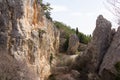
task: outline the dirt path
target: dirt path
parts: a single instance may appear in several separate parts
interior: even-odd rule
[[[53,75],[51,80],[54,78],[56,78],[53,80],[80,80],[78,79],[80,75],[80,73],[79,72],[75,70],[71,70],[70,67],[74,62],[76,58],[78,55],[79,54],[73,55],[67,55],[64,53],[60,53],[55,57],[54,58],[52,64],[52,71]]]

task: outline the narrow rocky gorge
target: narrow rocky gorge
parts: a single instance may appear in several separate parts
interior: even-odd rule
[[[79,46],[75,44],[79,44],[78,41],[79,40],[75,37],[73,38],[72,36],[72,41],[70,37],[69,41],[70,39],[69,43],[72,44],[68,46],[72,48],[72,49],[68,48],[68,49],[69,52],[65,53],[68,55],[64,59],[64,55],[62,56],[61,63],[64,62],[64,65],[61,65],[61,67],[58,67],[58,71],[57,68],[55,72],[53,72],[55,79],[56,80],[116,80],[116,78],[117,70],[115,65],[120,62],[119,57],[119,35],[120,29],[119,27],[117,31],[114,30],[116,29],[112,29],[112,25],[111,22],[106,19],[101,15],[99,15],[96,21],[96,27],[93,33],[93,36],[91,41],[88,45],[84,52],[81,54],[82,53],[75,55],[74,56],[73,52],[74,52],[74,54],[78,47]],[[72,56],[71,54],[67,54],[70,53],[72,52]],[[73,76],[73,74],[75,75],[77,76]],[[57,64],[60,65],[60,63]],[[57,74],[54,73],[57,72]],[[70,52],[69,49],[71,50]],[[119,66],[118,64],[117,66]],[[73,56],[75,57],[72,57]],[[67,59],[68,58],[70,59]]]
[[[63,49],[64,48],[64,44],[66,40],[60,30],[55,26],[53,21],[49,19],[46,18],[43,8],[41,5],[39,0],[0,0],[0,80],[116,80],[117,75],[118,77],[118,72],[120,68],[120,51],[120,27],[119,27],[116,32],[114,28],[113,30],[111,22],[106,19],[101,15],[99,15],[96,21],[96,27],[93,33],[92,38],[90,42],[87,46],[79,42],[79,37],[75,34],[70,35],[69,40],[68,46],[67,50]],[[79,50],[83,50],[80,53]]]

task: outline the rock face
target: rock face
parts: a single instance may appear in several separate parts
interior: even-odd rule
[[[54,27],[53,23],[44,16],[44,13],[38,1],[36,0],[0,0],[0,49],[1,53],[0,54],[6,53],[6,55],[10,55],[15,60],[23,62],[24,61],[26,62],[26,66],[28,66],[28,68],[33,69],[33,74],[35,74],[38,76],[35,78],[30,80],[44,80],[50,75],[50,67],[49,60],[50,54],[55,54],[57,50],[58,52],[59,42],[59,31]],[[22,75],[27,75],[24,73],[22,73]],[[13,80],[12,77],[11,79]],[[22,79],[17,79],[20,80]],[[27,79],[29,80],[31,79]]]
[[[120,62],[120,44],[119,46],[120,42],[120,27],[119,27],[116,33],[110,46],[104,58],[101,66],[99,74],[100,73],[101,74],[106,70],[110,72],[115,74],[116,73],[115,66],[116,63]]]
[[[79,39],[76,34],[72,34],[74,35],[71,35],[69,39],[69,43],[67,51],[67,53],[71,55],[72,55],[73,53],[74,55],[77,50],[79,46]]]
[[[80,43],[78,49],[78,51],[84,52],[87,48],[87,45],[82,43]]]
[[[103,17],[101,14],[97,19],[96,23],[96,27],[93,33],[93,37],[90,44],[88,45],[87,54],[91,54],[92,56],[91,64],[94,64],[92,65],[93,67],[94,72],[95,71],[99,71],[99,67],[101,64],[103,60],[103,58],[111,42],[111,32],[112,34],[111,29],[111,23],[107,20],[104,18]]]
[[[114,47],[112,47],[110,48],[111,45],[118,47],[117,46],[119,39],[118,35],[119,29],[118,32],[115,34],[115,30],[113,29],[112,31],[111,27],[111,23],[107,20],[101,15],[99,16],[98,17],[96,21],[96,27],[93,33],[93,36],[91,41],[88,45],[87,49],[86,50],[83,54],[81,54],[77,57],[75,61],[71,67],[73,69],[78,70],[81,74],[80,79],[89,80],[100,80],[100,78],[102,78],[101,80],[114,80],[112,75],[114,74],[110,73],[109,69],[108,68],[113,66],[114,62],[117,62],[117,60],[119,61],[118,59],[116,60],[117,57],[115,57],[113,58],[113,54],[115,56],[112,51],[117,49]],[[98,73],[102,73],[99,75],[101,76],[99,79]],[[117,53],[115,54],[118,54],[118,49],[117,51],[113,51]],[[113,63],[111,63],[112,61],[110,60],[114,59],[113,60]],[[113,39],[114,35],[116,36],[115,39],[114,37]],[[113,44],[113,41],[117,41],[115,42]],[[107,76],[107,77],[102,76],[104,75]],[[105,56],[109,56],[109,60],[108,57]],[[108,54],[111,53],[112,55]],[[112,45],[111,43],[112,41]],[[117,56],[118,56],[118,55],[115,55]],[[118,40],[115,40],[116,39]]]

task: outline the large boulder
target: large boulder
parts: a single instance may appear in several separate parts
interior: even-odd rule
[[[69,41],[67,52],[67,54],[71,54],[69,55],[75,54],[75,53],[77,50],[79,46],[79,39],[77,35],[75,34],[74,34],[70,36]]]

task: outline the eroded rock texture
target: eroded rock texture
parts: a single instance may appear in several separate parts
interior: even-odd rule
[[[99,16],[98,17],[96,21],[96,27],[93,33],[93,37],[90,44],[88,46],[87,54],[91,54],[92,56],[91,64],[93,64],[93,68],[95,72],[96,70],[98,72],[99,71],[99,67],[101,64],[103,60],[105,54],[111,42],[111,32],[112,34],[111,29],[111,23],[107,20],[101,15]]]
[[[108,72],[112,74],[112,73],[115,74],[116,74],[115,64],[116,65],[119,61],[120,63],[120,44],[119,46],[120,42],[120,27],[119,27],[115,35],[109,48],[103,60],[100,70],[99,74],[100,73],[101,76],[106,70],[107,72],[108,74]],[[110,80],[112,80],[111,78]],[[111,75],[111,77],[112,77],[112,76]]]
[[[86,55],[89,55],[91,58],[90,62],[88,62],[87,67],[89,70],[89,75],[91,72],[96,75],[96,74],[100,76],[101,80],[115,80],[116,74],[115,64],[120,61],[119,56],[120,58],[119,51],[120,51],[119,46],[120,30],[120,29],[119,27],[116,33],[115,30],[116,29],[111,29],[111,23],[107,20],[101,15],[97,18],[96,25],[96,27],[93,33],[93,37],[91,42],[88,46],[88,48],[86,52]],[[95,78],[96,77],[92,78],[95,79]]]
[[[72,55],[73,53],[74,55],[77,50],[79,46],[79,39],[76,34],[74,34],[70,36],[69,41],[67,52],[67,53],[71,55]]]
[[[0,0],[0,49],[1,53],[0,54],[4,54],[12,56],[14,60],[21,61],[21,62],[25,61],[26,62],[26,66],[28,66],[28,68],[32,69],[34,74],[35,74],[38,76],[34,79],[31,80],[45,80],[50,74],[50,67],[49,60],[50,54],[54,54],[53,55],[58,51],[59,41],[59,31],[54,27],[53,23],[44,16],[44,13],[39,3],[39,0],[38,1],[37,3],[37,0]],[[26,75],[23,71],[22,75]],[[17,80],[22,80],[18,78]],[[30,80],[29,78],[28,80]],[[9,54],[6,54],[7,53]]]
[[[91,42],[89,43],[87,48],[85,52],[77,57],[75,62],[73,63],[72,67],[73,69],[77,69],[81,74],[80,78],[86,80],[110,80],[110,79],[112,80],[111,76],[110,78],[111,74],[110,72],[109,74],[109,69],[107,72],[107,70],[103,73],[102,74],[100,78],[98,73],[101,71],[101,63],[103,66],[103,62],[105,63],[105,61],[107,64],[107,62],[104,57],[106,57],[107,53],[110,56],[109,53],[106,52],[108,52],[110,47],[112,41],[113,43],[114,39],[113,36],[118,34],[115,34],[115,30],[113,29],[112,31],[111,27],[111,23],[107,20],[101,15],[99,16],[98,17],[96,21],[96,27],[93,33],[93,36]],[[113,59],[111,55],[111,57],[112,59],[110,59],[106,58],[106,60],[110,60],[109,61],[108,63],[110,64],[112,63],[110,61],[115,58],[115,56]],[[102,76],[103,74],[107,77],[108,78],[106,78]],[[113,46],[110,50],[110,51],[113,50]],[[114,45],[117,45],[118,41],[117,43],[114,43]],[[114,53],[111,52],[111,54],[115,55],[114,54]],[[108,65],[106,67],[111,65],[105,64]],[[118,35],[117,37],[119,38]],[[105,68],[105,65],[104,66]]]

